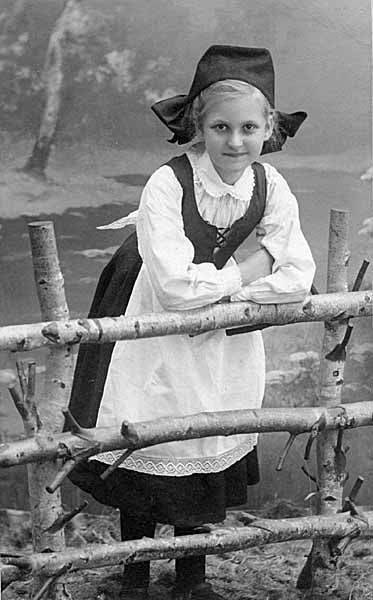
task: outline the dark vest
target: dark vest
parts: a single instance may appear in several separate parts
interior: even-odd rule
[[[182,207],[182,212],[185,234],[193,244],[195,252],[193,262],[197,264],[204,262],[213,262],[218,269],[222,268],[240,245],[252,232],[263,217],[266,199],[266,181],[264,167],[259,163],[254,163],[255,186],[249,207],[243,217],[235,221],[231,228],[223,236],[219,229],[203,220],[198,211],[194,191],[192,167],[185,154],[171,159],[167,164],[172,168],[183,190]]]
[[[193,263],[213,262],[217,268],[221,269],[239,246],[255,228],[264,214],[266,198],[266,181],[264,167],[259,163],[253,163],[255,178],[255,186],[249,207],[243,217],[234,222],[230,229],[222,231],[204,221],[198,211],[194,191],[192,166],[185,154],[172,159],[167,163],[173,170],[183,190],[182,212],[185,234],[193,244],[195,252]],[[143,261],[138,253],[136,233],[132,233],[123,243],[103,270],[98,283],[88,317],[97,318],[108,316],[118,316],[125,313],[134,285]],[[81,344],[76,365],[69,407],[72,414],[82,427],[95,427],[97,417],[114,343]],[[241,333],[250,331],[250,326],[236,329]],[[228,335],[237,330],[227,330]]]

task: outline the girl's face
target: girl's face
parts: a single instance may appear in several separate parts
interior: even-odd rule
[[[237,181],[248,166],[259,158],[263,144],[272,134],[272,125],[265,119],[262,99],[254,95],[218,100],[207,110],[202,123],[202,132],[206,149],[215,169],[223,181],[229,184],[233,184]]]

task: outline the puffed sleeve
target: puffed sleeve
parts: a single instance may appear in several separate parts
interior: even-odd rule
[[[250,300],[259,303],[282,303],[303,301],[310,290],[315,272],[315,264],[308,244],[304,237],[300,225],[298,207],[296,199],[285,180],[272,165],[265,164],[267,183],[267,201],[265,213],[257,228],[257,237],[260,244],[268,250],[274,260],[272,274],[260,278],[246,286],[239,292],[232,296],[232,301]]]
[[[154,290],[160,303],[165,310],[179,310],[197,308],[217,301],[225,296],[233,294],[241,289],[241,276],[237,265],[230,261],[229,265],[219,271],[212,263],[193,264],[194,248],[189,239],[185,236],[181,211],[182,189],[171,168],[167,164],[156,171],[147,182],[141,198],[137,221],[137,230],[140,254]]]

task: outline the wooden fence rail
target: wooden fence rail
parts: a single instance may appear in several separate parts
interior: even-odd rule
[[[51,436],[38,435],[0,445],[0,467],[5,467],[60,458],[69,459],[83,450],[87,450],[86,456],[110,450],[127,449],[137,449],[171,441],[192,439],[220,435],[227,436],[246,433],[265,433],[285,431],[294,434],[299,434],[312,431],[317,426],[319,432],[341,428],[346,429],[373,425],[373,401],[347,404],[335,407],[264,408],[247,410],[223,411],[216,413],[201,413],[183,417],[171,418],[167,417],[138,423],[125,423],[120,432],[118,428],[105,427],[82,430],[79,435],[69,432],[62,433]]]
[[[373,316],[373,290],[366,291],[322,294],[308,297],[303,304],[298,303],[259,305],[251,302],[238,302],[218,304],[199,309],[174,312],[145,314],[137,317],[106,317],[98,319],[77,319],[0,327],[0,350],[17,351],[28,351],[44,346],[67,345],[89,342],[101,343],[122,340],[132,340],[140,338],[205,332],[217,329],[244,326],[283,325],[297,323],[344,320],[353,317],[366,317]]]
[[[113,544],[90,544],[83,548],[70,548],[65,552],[41,553],[4,558],[8,565],[16,566],[24,570],[50,577],[62,570],[75,571],[90,568],[99,568],[115,564],[123,564],[151,560],[180,558],[186,556],[206,554],[214,554],[243,549],[263,544],[305,539],[319,535],[335,538],[336,545],[344,537],[358,537],[360,533],[369,531],[373,534],[373,511],[364,513],[364,519],[352,517],[347,513],[327,517],[315,516],[281,519],[258,519],[248,526],[236,527],[211,528],[211,532],[192,535],[151,539],[147,538],[126,542],[120,542]]]

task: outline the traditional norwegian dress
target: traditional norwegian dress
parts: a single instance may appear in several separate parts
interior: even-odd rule
[[[224,183],[215,170],[207,153],[193,148],[160,168],[150,178],[143,191],[136,223],[139,257],[131,239],[127,240],[103,273],[91,311],[91,316],[116,315],[125,312],[128,316],[198,308],[230,296],[232,301],[249,300],[260,303],[301,302],[310,290],[315,269],[311,253],[300,227],[296,200],[282,176],[269,164],[249,166],[234,185]],[[84,426],[116,426],[119,430],[123,421],[136,422],[162,417],[187,415],[200,412],[255,408],[260,407],[263,399],[265,376],[265,359],[261,333],[256,331],[230,336],[222,329],[191,337],[187,335],[159,337],[102,345],[100,357],[95,347],[82,347],[77,366],[70,408],[76,419]],[[97,476],[123,452],[119,451],[102,453],[72,475],[72,480],[101,501],[119,507],[127,515],[142,514],[145,521],[166,522],[182,527],[224,520],[226,507],[246,502],[246,484],[257,482],[256,434],[221,436],[163,444],[135,451],[104,483]],[[228,234],[242,228],[248,233],[256,226],[256,239],[274,258],[273,273],[242,288],[239,269],[233,257],[222,259],[223,268],[216,267],[216,257],[223,254]],[[126,258],[125,268],[121,261],[123,254]]]

